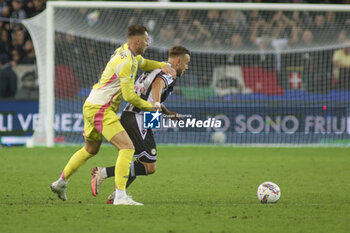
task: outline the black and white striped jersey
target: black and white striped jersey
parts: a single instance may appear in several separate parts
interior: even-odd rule
[[[176,82],[171,75],[166,75],[168,74],[163,73],[161,69],[157,69],[150,72],[145,72],[143,73],[136,79],[135,84],[135,93],[143,99],[151,103],[153,103],[152,92],[152,85],[156,78],[156,77],[160,77],[164,80],[165,84],[165,87],[162,92],[161,98],[161,102],[162,104],[171,93],[172,92]],[[129,103],[128,102],[124,110],[125,111],[131,111],[136,113],[140,113],[141,111],[140,109]]]

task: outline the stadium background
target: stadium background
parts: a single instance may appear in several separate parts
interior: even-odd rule
[[[349,101],[348,70],[344,69],[340,72],[342,83],[335,80],[332,58],[335,52],[346,45],[350,26],[346,12],[305,12],[297,16],[291,12],[263,11],[265,12],[238,11],[234,14],[223,11],[206,11],[194,12],[181,10],[163,12],[148,10],[92,11],[81,9],[76,11],[84,21],[84,26],[94,28],[105,19],[117,14],[123,15],[123,20],[115,25],[121,35],[125,34],[127,25],[133,23],[142,23],[148,27],[153,42],[144,56],[159,60],[166,60],[166,48],[176,43],[189,47],[192,52],[192,61],[188,70],[183,78],[179,79],[173,95],[169,98],[167,105],[176,111],[199,118],[211,116],[223,117],[231,123],[224,128],[228,143],[277,143],[306,144],[311,143],[348,144],[349,137]],[[74,29],[56,33],[55,105],[57,117],[56,128],[56,141],[80,143],[82,125],[74,127],[83,102],[91,87],[102,70],[111,52],[124,40],[123,36],[114,40],[93,39],[79,34]],[[22,4],[19,10],[11,9],[13,2],[3,2],[11,6],[9,15],[2,18],[2,41],[1,56],[4,61],[8,60],[18,63],[12,68],[18,73],[17,93],[13,96],[2,99],[1,135],[31,135],[35,126],[38,86],[32,82],[29,87],[23,85],[22,79],[29,74],[35,78],[35,60],[31,51],[24,46],[31,43],[28,32],[17,21],[5,21],[14,18],[21,19],[33,17],[45,9],[45,0],[32,1],[15,1]],[[156,133],[158,143],[212,143],[211,138],[214,129],[189,130],[177,130]],[[268,30],[263,24],[277,25],[277,21],[283,21],[281,30]],[[308,1],[312,3],[349,3],[346,1]],[[277,1],[283,3],[307,3],[307,1]],[[311,126],[306,127],[307,117],[313,117]],[[238,70],[244,77],[229,76]],[[18,107],[12,106],[12,99],[17,101]],[[321,120],[320,127],[315,126],[317,120]],[[277,2],[275,1],[252,1],[256,2]],[[288,118],[291,114],[296,118]]]

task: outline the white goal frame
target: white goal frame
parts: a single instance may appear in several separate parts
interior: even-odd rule
[[[46,34],[45,32],[46,48],[45,57],[39,57],[43,54],[37,53],[37,60],[43,59],[46,60],[46,66],[43,66],[41,62],[38,62],[38,73],[43,75],[39,75],[39,83],[46,83],[46,90],[41,90],[39,93],[39,115],[42,123],[45,122],[45,127],[40,127],[45,131],[45,145],[48,147],[54,147],[54,117],[55,111],[54,107],[55,103],[54,78],[54,60],[55,56],[54,35],[54,19],[55,9],[60,8],[117,8],[134,9],[138,8],[147,9],[175,9],[198,10],[206,10],[210,9],[221,10],[250,10],[269,11],[273,10],[294,11],[326,11],[343,12],[350,11],[350,5],[322,4],[298,4],[264,3],[186,3],[164,2],[107,2],[68,1],[48,1],[46,9],[42,14],[46,14]],[[38,43],[34,43],[35,51],[39,51]],[[42,112],[41,107],[44,107],[45,112]],[[35,41],[35,36],[30,33],[32,37]]]

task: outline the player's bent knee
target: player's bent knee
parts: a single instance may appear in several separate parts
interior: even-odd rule
[[[93,156],[97,154],[98,153],[100,148],[101,142],[94,142],[86,141],[85,145],[85,149],[89,154]]]
[[[86,151],[92,156],[96,155],[99,151],[99,149],[93,148],[86,148],[85,146]]]
[[[91,156],[91,157],[97,154],[98,152],[98,150],[87,150],[87,151]]]
[[[147,174],[150,175],[155,173],[156,171],[156,163],[148,163],[146,166],[147,170]]]

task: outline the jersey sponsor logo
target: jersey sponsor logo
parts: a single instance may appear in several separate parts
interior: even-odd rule
[[[140,94],[140,93],[144,94],[148,91],[147,90],[145,87],[141,86],[136,86],[135,84],[135,88],[134,88],[136,93]]]
[[[150,112],[144,112],[143,117],[143,125],[144,129],[160,129],[161,127],[161,116],[162,114],[158,111],[154,111]]]
[[[168,84],[169,85],[174,81],[172,76],[170,75],[163,74],[162,76],[164,77]]]
[[[121,58],[121,59],[125,59],[127,56],[127,52],[123,50],[121,50],[119,54]]]

